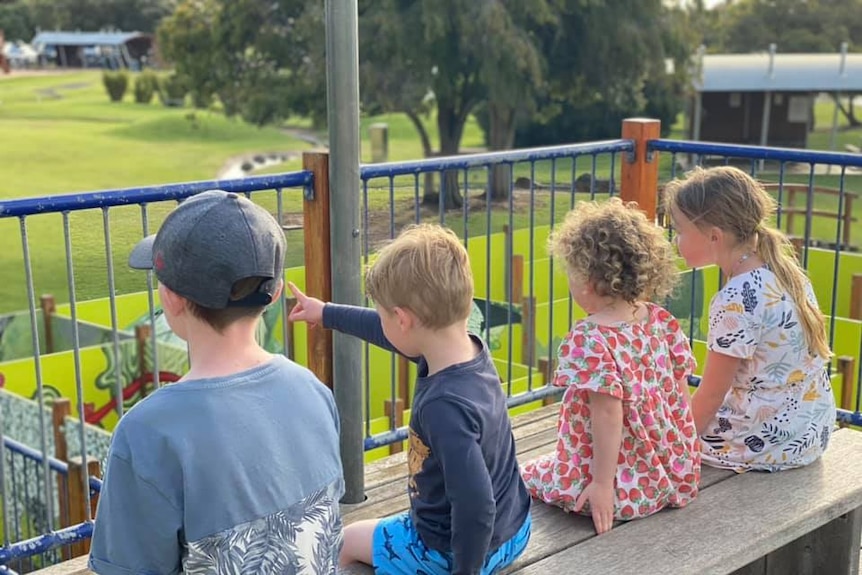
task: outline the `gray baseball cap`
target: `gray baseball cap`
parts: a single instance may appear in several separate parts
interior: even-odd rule
[[[145,238],[134,247],[129,258],[129,266],[135,269],[152,269],[160,282],[176,293],[206,308],[221,309],[228,307],[256,307],[270,304],[283,276],[285,238],[281,227],[271,214],[243,196],[218,190],[210,190],[188,198],[168,215],[157,234]],[[252,277],[265,278],[258,290],[241,300],[231,301],[231,291],[235,282]]]

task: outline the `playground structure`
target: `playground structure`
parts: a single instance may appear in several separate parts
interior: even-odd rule
[[[489,343],[514,415],[554,401],[558,390],[548,385],[557,343],[580,312],[568,296],[566,278],[545,252],[547,236],[573,203],[620,194],[656,214],[658,181],[674,176],[675,162],[659,163],[658,150],[672,154],[695,152],[754,159],[776,150],[660,141],[656,122],[628,122],[621,140],[551,148],[363,166],[361,173],[364,210],[363,263],[373,260],[377,242],[393,236],[407,222],[435,220],[451,227],[464,239],[473,265],[476,298],[472,325]],[[13,544],[0,551],[0,564],[39,554],[33,566],[85,551],[98,488],[99,462],[107,448],[108,432],[126,408],[187,369],[185,348],[165,330],[151,282],[146,292],[77,302],[71,285],[68,304],[43,298],[37,307],[29,258],[24,263],[32,309],[0,319],[0,367],[5,391],[0,397],[17,402],[10,412],[34,412],[28,421],[5,421],[2,431],[8,462],[30,455],[29,485],[28,530],[4,528],[5,545],[36,534],[74,534],[75,547],[61,547],[52,537],[42,537],[28,554]],[[275,189],[274,213],[286,222],[285,195],[302,191],[305,267],[286,269],[286,278],[304,287],[309,294],[328,299],[331,287],[328,209],[327,163],[325,154],[307,154],[304,172],[225,182],[208,182],[1,203],[0,216],[26,219],[41,213],[113,208],[128,203],[139,204],[144,218],[150,205],[183,198],[214,187],[250,194],[253,200]],[[837,239],[830,249],[817,248],[807,225],[797,245],[829,324],[830,338],[837,357],[831,373],[843,423],[861,424],[857,386],[862,336],[862,255],[848,251],[844,235],[852,219],[850,178],[842,178],[835,218]],[[363,405],[340,406],[342,410],[360,409],[366,462],[403,449],[404,422],[408,420],[414,369],[408,361],[375,348],[365,348],[362,365],[349,385],[363,385]],[[332,334],[284,322],[291,302],[285,297],[268,311],[260,338],[266,347],[305,363],[326,383],[332,385]],[[722,281],[718,269],[682,270],[682,287],[668,305],[686,327],[701,367],[704,359],[705,306]],[[455,172],[465,200],[462,211],[423,208],[417,199],[426,174],[439,174]],[[494,205],[481,199],[494,166],[507,166],[511,176],[529,176],[525,190],[513,191],[507,201]],[[778,161],[858,165],[861,159],[842,154],[781,151]],[[376,237],[370,206],[376,202],[389,206],[380,238]],[[795,216],[808,222],[815,214],[811,202]],[[4,501],[5,510],[12,516],[25,508]],[[762,171],[756,175],[763,181],[776,180],[774,172]],[[410,204],[409,213],[395,212],[400,201]],[[6,486],[21,487],[13,473]],[[784,185],[775,194],[786,200]],[[71,269],[69,240],[65,252]],[[579,176],[588,165],[590,178]]]

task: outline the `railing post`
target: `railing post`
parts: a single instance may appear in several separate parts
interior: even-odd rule
[[[658,152],[647,153],[647,141],[659,139],[661,124],[659,120],[635,118],[623,120],[622,129],[622,138],[634,141],[634,154],[622,162],[621,177],[621,197],[624,202],[635,201],[651,221],[656,220],[658,185]]]
[[[67,478],[69,489],[69,513],[71,525],[77,525],[95,517],[98,499],[97,494],[91,495],[89,512],[87,508],[84,489],[90,490],[89,484],[86,480],[83,470],[81,457],[73,457],[68,460],[68,474]],[[87,476],[101,478],[101,467],[98,459],[88,456],[87,463]],[[70,545],[72,558],[89,553],[90,541],[86,540]]]
[[[306,286],[307,294],[324,300],[356,305],[360,303],[361,268],[358,254],[353,258],[354,247],[358,247],[359,229],[352,226],[348,229],[332,229],[340,223],[330,212],[331,199],[329,154],[321,152],[303,153],[303,169],[313,172],[313,197],[306,196],[303,203]],[[363,439],[362,378],[356,375],[361,372],[361,344],[349,336],[341,335],[338,340],[338,349],[333,348],[333,333],[318,326],[308,330],[308,367],[333,391],[339,412],[341,428],[341,454],[345,483],[344,503],[358,503],[364,500],[364,443]],[[333,289],[332,245],[338,244],[339,256],[336,261],[339,281],[338,290]],[[343,198],[338,199],[345,204],[358,192],[358,173],[354,191],[342,189]],[[347,237],[356,245],[348,245]]]
[[[303,156],[303,169],[313,172],[313,199],[305,198],[303,202],[304,221],[303,225],[306,281],[305,290],[308,295],[327,302],[332,300],[330,216],[329,154],[325,152],[305,152]],[[308,328],[308,367],[323,383],[332,389],[332,333],[321,326]]]

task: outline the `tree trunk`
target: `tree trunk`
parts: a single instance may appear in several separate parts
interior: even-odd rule
[[[848,107],[845,109],[837,95],[833,95],[833,97],[840,110],[848,121],[850,127],[857,127],[862,125],[862,122],[856,118],[855,113],[854,100],[859,94],[852,93],[848,95]]]
[[[489,122],[489,148],[494,151],[511,149],[514,143],[516,123],[516,112],[514,108],[505,104],[488,102]],[[501,164],[493,167],[490,173],[490,179],[489,186],[491,200],[500,200],[507,199],[511,192],[513,183],[512,178],[512,167],[508,164]]]
[[[430,138],[426,129],[419,116],[414,111],[409,111],[405,113],[418,132],[422,146],[424,158],[430,158],[435,155],[432,147]],[[423,196],[423,203],[427,203],[426,198],[430,196],[436,199],[438,196],[435,181],[435,173],[431,172],[424,173]]]
[[[466,114],[458,111],[452,106],[443,101],[438,101],[438,114],[437,118],[440,141],[440,156],[448,156],[457,155],[459,150],[461,137],[466,119]],[[446,170],[441,175],[441,188],[443,208],[447,210],[463,207],[463,200],[458,182],[458,170]],[[426,188],[423,198],[423,204],[430,207],[439,206],[441,201],[439,193],[430,193]]]

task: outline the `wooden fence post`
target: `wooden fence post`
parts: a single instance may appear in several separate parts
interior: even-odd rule
[[[49,294],[41,295],[40,304],[43,315],[45,349],[45,353],[49,354],[54,352],[53,337],[52,315],[56,312],[56,306],[54,296]]]
[[[543,385],[550,385],[553,381],[553,375],[556,368],[556,360],[552,363],[545,358],[538,360],[537,365],[543,380]],[[547,396],[542,399],[543,406],[551,405],[557,401],[555,396]]]
[[[303,203],[304,222],[303,227],[305,255],[306,279],[305,292],[310,296],[331,302],[332,296],[330,218],[329,154],[325,152],[305,152],[303,156],[303,169],[313,172],[313,198],[305,195]],[[320,326],[316,326],[308,329],[308,366],[317,377],[331,389],[333,383],[332,376],[333,346],[332,332]]]
[[[636,118],[623,120],[621,138],[633,140],[635,148],[633,156],[623,160],[621,171],[621,199],[626,202],[635,201],[651,221],[655,221],[657,213],[658,175],[658,152],[647,153],[647,141],[660,138],[661,124],[659,120]]]
[[[522,363],[532,368],[535,364],[535,339],[536,307],[536,297],[527,297],[522,299],[523,304],[521,317],[522,329]]]
[[[853,357],[849,356],[842,356],[837,359],[839,373],[842,373],[842,387],[840,399],[840,408],[849,411],[854,411],[853,401],[855,386],[855,361]],[[847,425],[842,423],[842,427]]]
[[[54,457],[61,461],[68,461],[68,449],[65,432],[65,419],[71,415],[71,400],[62,397],[54,400],[52,407],[52,423],[54,442]],[[71,526],[69,512],[68,481],[67,477],[57,473],[57,483],[60,527],[66,527]],[[62,550],[62,556],[64,560],[71,559],[71,551],[65,546]]]
[[[390,399],[384,401],[384,412],[386,417],[390,418],[394,418],[394,428],[397,429],[403,426],[404,422],[404,400],[398,397],[394,402]],[[398,441],[389,445],[389,453],[392,454],[403,452],[403,441]]]
[[[68,492],[70,525],[75,525],[87,521],[88,516],[84,489],[90,490],[89,484],[85,484],[81,457],[73,457],[68,460]],[[70,552],[72,557],[84,556],[89,552],[90,540],[86,540],[70,545]],[[101,477],[101,468],[99,460],[88,456],[87,465],[88,477]],[[98,499],[98,494],[92,494],[90,500],[90,507],[89,518],[95,517]]]
[[[285,310],[283,310],[283,321],[286,322],[287,329],[286,334],[287,339],[286,344],[286,350],[288,359],[294,360],[296,359],[295,350],[295,336],[294,323],[287,318],[289,314],[297,302],[296,298],[290,297],[285,299],[284,306],[285,304]]]
[[[852,278],[851,292],[850,309],[849,315],[850,319],[858,320],[862,320],[862,274],[854,274]]]

